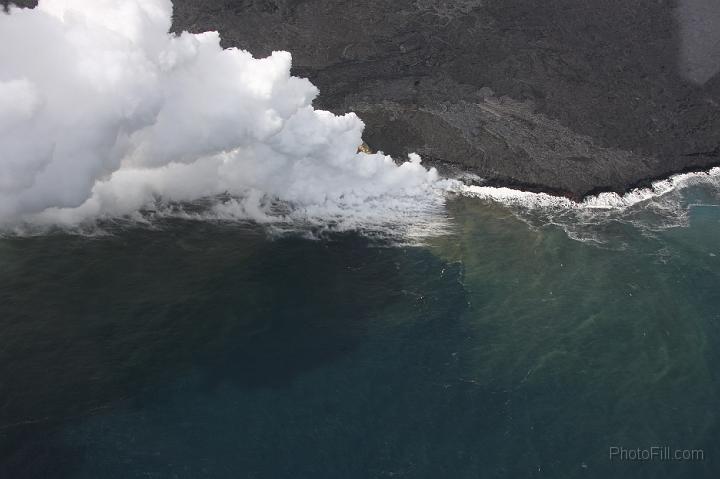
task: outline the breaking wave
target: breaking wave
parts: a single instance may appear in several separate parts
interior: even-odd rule
[[[580,203],[563,197],[511,189],[462,184],[458,194],[504,205],[518,217],[532,227],[541,227],[549,225],[560,227],[573,239],[606,245],[618,239],[618,226],[629,226],[646,235],[671,228],[688,226],[690,208],[702,205],[717,205],[720,200],[720,168],[716,167],[708,171],[678,174],[666,179],[653,182],[650,187],[634,189],[622,195],[609,192],[587,197]]]

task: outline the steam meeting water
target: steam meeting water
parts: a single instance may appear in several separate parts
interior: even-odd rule
[[[149,224],[106,225],[104,235],[89,236],[59,231],[33,236],[7,235],[0,240],[0,477],[12,478],[371,478],[398,477],[421,478],[710,478],[720,473],[720,379],[716,365],[720,359],[720,202],[716,187],[696,185],[665,199],[656,199],[614,216],[550,217],[540,210],[521,211],[479,199],[457,198],[447,203],[448,233],[416,245],[402,245],[359,232],[328,234],[310,240],[301,234],[274,235],[253,224],[166,219]],[[610,447],[636,448],[663,446],[704,451],[702,461],[621,461],[608,457]]]

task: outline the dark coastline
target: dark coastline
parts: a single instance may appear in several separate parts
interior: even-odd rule
[[[293,52],[294,74],[308,77],[322,91],[315,105],[339,113],[354,111],[366,122],[365,141],[373,148],[400,157],[414,150],[432,163],[452,164],[486,178],[490,185],[515,187],[578,199],[606,190],[620,193],[684,171],[705,171],[720,164],[720,53],[707,46],[718,43],[712,32],[720,29],[720,6],[714,7],[711,0],[644,0],[636,2],[621,0],[553,0],[541,3],[534,0],[466,0],[455,2],[416,0],[350,2],[333,0],[175,0],[174,30],[220,30],[225,45],[248,49],[259,57],[281,49]],[[689,41],[683,31],[695,32]]]

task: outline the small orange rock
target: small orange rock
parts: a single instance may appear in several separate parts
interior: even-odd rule
[[[357,151],[359,153],[373,154],[374,153],[367,144],[363,142],[358,148]]]

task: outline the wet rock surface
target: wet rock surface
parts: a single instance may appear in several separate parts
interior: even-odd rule
[[[431,161],[463,167],[496,184],[525,187],[580,198],[589,193],[606,190],[621,191],[676,172],[708,168],[720,163],[720,48],[714,32],[720,32],[720,5],[713,0],[468,0],[175,0],[174,29],[195,31],[219,30],[225,45],[248,49],[259,57],[279,49],[293,52],[294,74],[309,77],[322,91],[315,105],[338,113],[354,111],[366,122],[365,140],[371,147],[398,156],[414,151]]]

